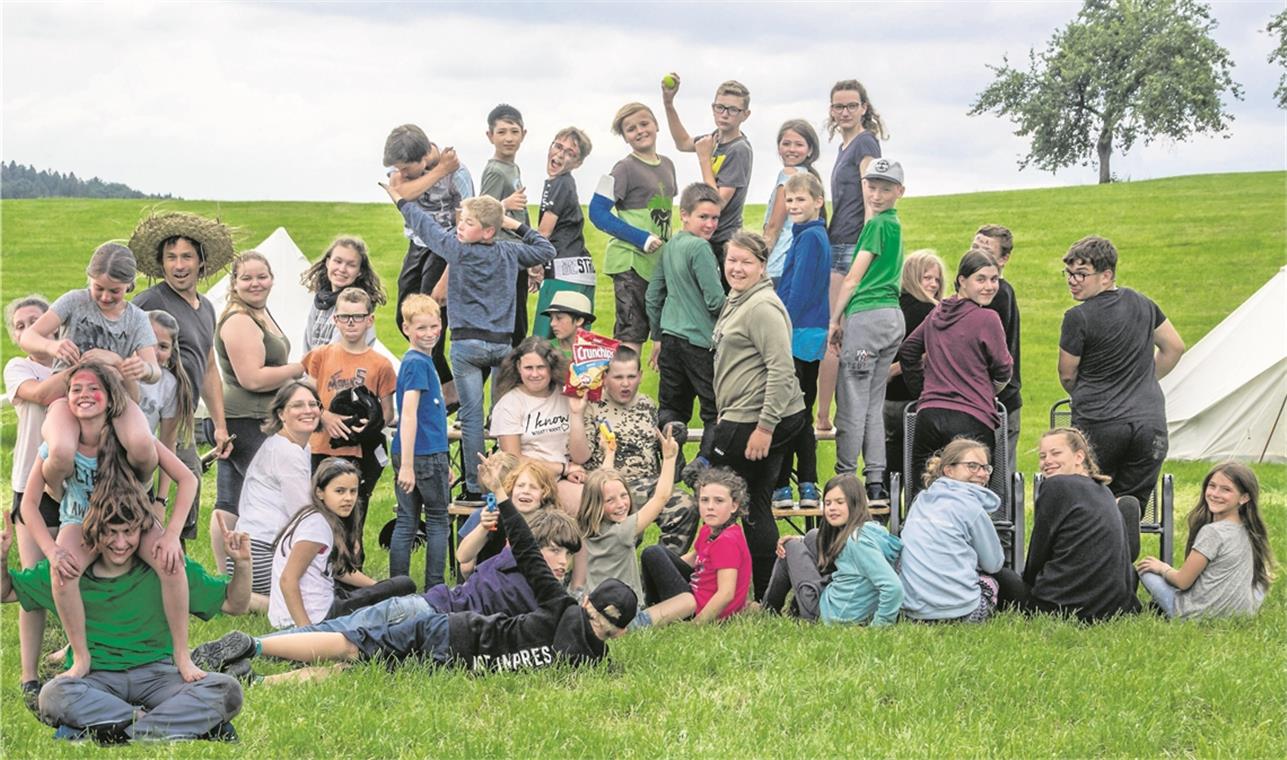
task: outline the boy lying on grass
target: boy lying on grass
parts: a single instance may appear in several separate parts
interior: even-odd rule
[[[544,559],[530,528],[511,503],[498,475],[499,457],[494,455],[481,461],[479,471],[480,482],[496,494],[502,523],[519,569],[534,591],[539,607],[531,612],[513,616],[428,612],[392,625],[378,625],[341,632],[311,632],[256,639],[237,631],[194,649],[193,660],[216,672],[261,654],[301,662],[330,661],[348,662],[375,658],[402,659],[415,656],[440,665],[462,667],[481,672],[545,667],[559,662],[573,665],[594,664],[607,656],[606,640],[622,635],[637,611],[637,595],[617,578],[603,581],[579,603],[568,595]]]

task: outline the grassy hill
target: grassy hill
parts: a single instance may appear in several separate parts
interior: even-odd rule
[[[981,628],[902,626],[880,631],[799,626],[784,620],[747,619],[708,631],[683,626],[627,638],[613,645],[614,666],[589,673],[558,672],[479,679],[406,668],[391,676],[378,666],[363,667],[324,684],[297,689],[253,688],[237,725],[244,741],[236,750],[200,744],[179,748],[176,755],[320,754],[318,723],[327,722],[322,740],[353,755],[587,756],[678,754],[1142,755],[1149,754],[1279,756],[1287,744],[1286,611],[1280,582],[1257,620],[1174,626],[1147,617],[1087,629],[1055,620],[1028,621],[1006,615]],[[1087,233],[1110,237],[1120,250],[1119,282],[1154,298],[1190,346],[1282,267],[1287,249],[1287,176],[1282,172],[1188,177],[1124,184],[905,199],[899,204],[907,249],[935,248],[953,268],[980,223],[999,222],[1013,229],[1017,245],[1006,275],[1016,289],[1023,316],[1024,421],[1019,468],[1033,472],[1035,443],[1050,405],[1063,396],[1055,372],[1060,317],[1070,305],[1059,260],[1070,244]],[[34,291],[51,297],[84,284],[84,267],[93,248],[106,239],[127,238],[148,204],[136,201],[37,200],[0,202],[0,296],[4,301]],[[397,212],[388,204],[166,202],[164,207],[216,214],[239,229],[246,248],[283,225],[310,259],[317,257],[336,233],[365,237],[385,284],[393,285],[405,247]],[[51,743],[18,703],[17,636],[12,607],[5,607],[0,628],[0,745],[8,757],[72,753]],[[1273,544],[1279,557],[1287,557],[1284,468],[1258,467]],[[1177,514],[1188,511],[1206,463],[1167,463],[1178,479]],[[196,642],[238,627],[264,633],[266,620],[194,622]],[[597,298],[598,330],[608,333],[613,314],[611,283],[601,275]],[[0,469],[7,474],[13,438],[11,409],[0,413]],[[377,529],[392,507],[389,475],[377,489],[370,527]],[[376,323],[380,338],[397,353],[403,345],[387,306]],[[605,238],[587,225],[588,247],[601,259]],[[757,228],[764,208],[750,207],[745,224]],[[385,554],[376,551],[370,570],[384,573]],[[213,475],[202,490],[206,510],[213,499]],[[0,350],[7,359],[16,349],[5,335]],[[204,539],[193,547],[197,557],[209,561]],[[643,389],[655,395],[656,377],[647,376]],[[828,446],[822,451],[824,473],[833,459]]]

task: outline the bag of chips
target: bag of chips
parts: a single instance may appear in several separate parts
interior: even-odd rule
[[[611,360],[620,342],[579,328],[573,340],[572,357],[563,391],[566,396],[581,396],[590,401],[597,401],[601,399],[603,379]]]

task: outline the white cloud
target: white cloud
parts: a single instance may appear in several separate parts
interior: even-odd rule
[[[531,188],[542,180],[545,147],[556,130],[571,123],[589,130],[596,148],[577,175],[584,196],[625,151],[607,127],[619,104],[640,99],[661,113],[658,80],[669,69],[684,75],[678,106],[691,131],[708,128],[710,91],[725,78],[739,78],[753,90],[753,115],[745,127],[758,155],[749,198],[761,203],[778,168],[774,137],[781,121],[799,117],[821,125],[831,82],[852,76],[863,80],[891,128],[885,153],[903,159],[915,195],[1094,182],[1094,167],[1072,169],[1054,175],[1016,168],[1026,146],[1004,119],[965,116],[972,98],[990,80],[986,64],[1021,60],[1076,12],[1077,3],[649,5],[653,18],[627,18],[619,5],[337,5],[139,4],[6,4],[3,8],[3,158],[193,198],[375,201],[383,139],[392,125],[420,123],[437,143],[455,146],[476,176],[491,151],[484,137],[486,111],[502,100],[523,109],[530,135],[518,160]],[[1116,173],[1136,179],[1195,172],[1284,169],[1283,114],[1269,102],[1279,72],[1264,61],[1272,44],[1261,31],[1277,4],[1217,5],[1218,39],[1232,51],[1247,101],[1230,105],[1236,117],[1230,139],[1198,138],[1185,144],[1142,146],[1113,160]],[[676,154],[664,130],[659,145],[677,160],[681,184],[698,179],[695,157]],[[830,143],[818,168],[827,175],[836,150]]]

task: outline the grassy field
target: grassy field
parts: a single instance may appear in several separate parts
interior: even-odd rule
[[[1148,616],[1087,628],[1056,620],[1025,620],[1005,614],[983,627],[902,625],[886,630],[810,627],[775,619],[745,618],[709,631],[683,626],[631,636],[613,645],[611,665],[584,672],[555,671],[481,679],[408,667],[393,673],[367,665],[322,684],[302,688],[258,687],[248,690],[238,748],[195,743],[166,751],[179,756],[281,755],[420,756],[882,755],[955,756],[1223,755],[1280,758],[1287,743],[1287,605],[1279,582],[1254,620],[1172,625]],[[981,222],[1003,222],[1015,232],[1016,250],[1006,274],[1015,287],[1023,314],[1024,423],[1019,469],[1035,470],[1034,444],[1050,405],[1063,395],[1054,372],[1060,316],[1072,304],[1059,272],[1067,245],[1091,232],[1112,238],[1121,253],[1119,281],[1156,299],[1191,346],[1284,264],[1287,175],[1280,173],[1200,176],[1115,185],[906,199],[899,205],[908,249],[935,247],[953,267]],[[104,239],[127,238],[145,206],[135,201],[49,200],[0,203],[0,296],[5,300],[34,291],[53,296],[84,283],[83,268],[92,248]],[[384,282],[393,284],[405,246],[396,212],[387,204],[184,202],[165,206],[215,214],[239,228],[246,248],[283,226],[312,259],[341,231],[366,238]],[[0,753],[7,757],[79,755],[84,751],[53,743],[20,705],[14,608],[6,606],[0,626]],[[1287,474],[1282,467],[1257,466],[1265,493],[1262,503],[1276,554],[1287,558]],[[1208,463],[1167,463],[1177,480],[1177,517],[1190,508]],[[265,619],[193,621],[194,642],[235,629],[266,632]],[[386,475],[376,493],[367,539],[392,512],[391,478]],[[611,284],[601,275],[597,298],[598,330],[607,333],[612,313]],[[9,472],[13,413],[0,411],[0,471]],[[404,346],[387,307],[376,324],[381,338],[396,353]],[[587,227],[589,247],[601,258],[604,238]],[[376,576],[387,569],[387,556],[375,551],[370,568]],[[136,747],[118,751],[123,756],[153,756],[156,750]],[[202,490],[206,510],[213,500],[213,475]],[[763,208],[748,209],[747,226],[757,226]],[[192,547],[198,559],[210,559],[204,539]],[[829,446],[821,452],[824,473],[834,460]],[[6,335],[0,342],[5,359],[15,351]],[[656,378],[647,376],[644,391],[655,394]]]

